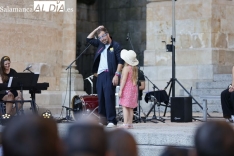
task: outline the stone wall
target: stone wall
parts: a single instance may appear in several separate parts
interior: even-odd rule
[[[76,27],[77,29],[77,33],[76,31],[77,37],[77,43],[80,42],[83,46],[86,42],[86,39],[89,33],[93,30],[98,26],[98,17],[97,2],[92,5],[88,5],[81,3],[77,3],[77,19],[76,17],[77,23]],[[90,50],[89,48],[88,50]]]
[[[50,90],[54,90],[58,89],[59,84],[58,77],[60,77],[61,72],[62,56],[62,30],[63,16],[58,14],[48,13],[48,15],[45,13],[16,13],[6,12],[0,14],[1,18],[1,44],[0,55],[9,55],[12,61],[12,68],[15,68],[18,72],[22,71],[29,64],[33,64],[32,71],[34,71],[35,66],[39,66],[42,65],[42,70],[40,78],[40,82],[50,82],[51,84]],[[24,7],[30,7],[33,5],[33,1],[25,1],[21,0],[16,2],[2,1],[0,5],[2,6],[17,7],[19,8]],[[57,43],[52,41],[57,38]],[[41,69],[37,69],[37,71]]]
[[[0,55],[8,55],[11,59],[12,62],[11,67],[15,69],[19,72],[23,71],[27,65],[32,64],[31,71],[40,73],[39,82],[48,82],[50,86],[47,91],[41,92],[43,93],[37,96],[37,103],[39,107],[46,107],[49,105],[57,105],[53,107],[59,107],[60,109],[64,100],[66,91],[68,87],[67,71],[64,69],[75,59],[76,41],[76,6],[76,0],[65,0],[65,4],[66,8],[72,8],[73,12],[62,12],[58,13],[48,12],[10,12],[9,8],[33,8],[34,0],[11,0],[9,1],[0,1],[0,9],[8,10],[0,13]],[[73,64],[72,71],[72,91],[83,91],[83,79],[75,69]],[[64,104],[69,106],[69,103]],[[25,98],[29,97],[27,94]]]
[[[101,25],[105,25],[108,29],[113,39],[120,43],[125,49],[134,49],[137,53],[138,55],[141,63],[143,63],[143,52],[146,48],[146,0],[111,0],[105,1],[101,0],[97,0],[98,4],[99,14],[99,22]],[[126,41],[127,36],[128,32],[130,34],[130,38],[132,43],[131,47],[130,41]]]
[[[175,58],[176,64],[176,78],[187,88],[192,86],[195,87],[195,83],[199,81],[209,81],[213,79],[213,75],[217,73],[231,73],[231,68],[233,64],[234,55],[233,50],[233,29],[232,25],[233,17],[234,1],[212,0],[195,0],[191,1],[185,0],[179,0],[175,2],[176,40]],[[172,60],[172,53],[165,50],[165,44],[161,41],[165,41],[170,45],[172,32],[172,1],[166,0],[149,0],[147,6],[147,15],[146,48],[144,61],[146,66],[145,68],[145,72],[160,88],[164,88],[167,82],[172,76],[171,72]],[[180,94],[179,89],[177,89],[176,94]]]

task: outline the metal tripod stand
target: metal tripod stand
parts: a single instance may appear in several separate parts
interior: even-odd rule
[[[203,109],[203,108],[191,94],[192,93],[189,93],[181,83],[176,79],[175,74],[175,45],[174,45],[176,41],[175,37],[176,32],[175,23],[175,1],[177,0],[172,0],[172,31],[171,40],[171,44],[167,44],[166,47],[166,51],[168,52],[172,52],[172,77],[165,88],[166,89],[170,84],[171,86],[170,85],[169,97],[171,93],[172,90],[172,97],[175,97],[175,83],[176,81],[191,98],[192,96],[192,98],[198,106],[202,109]],[[161,41],[164,42],[166,41]]]

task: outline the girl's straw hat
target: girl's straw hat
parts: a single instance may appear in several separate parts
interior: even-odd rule
[[[128,50],[124,49],[121,51],[121,58],[128,64],[132,66],[134,66],[138,65],[139,62],[136,57],[136,53],[132,50]]]

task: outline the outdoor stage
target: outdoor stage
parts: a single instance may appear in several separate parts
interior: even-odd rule
[[[149,156],[153,155],[155,156],[159,156],[165,146],[169,145],[178,146],[189,148],[192,148],[194,144],[193,141],[194,134],[196,129],[199,125],[204,123],[200,121],[196,121],[184,123],[179,123],[171,122],[169,116],[166,116],[166,122],[164,123],[161,122],[155,123],[148,121],[145,123],[135,123],[134,125],[134,129],[128,129],[129,132],[133,135],[137,142],[139,150],[139,156]],[[58,125],[59,133],[61,137],[65,135],[67,131],[67,127],[71,124],[69,123],[59,123]],[[208,120],[223,120],[225,119],[221,118],[222,114],[218,113],[211,113],[209,114],[213,117],[212,118],[208,118]],[[202,114],[200,113],[193,113],[194,117],[201,117],[197,119],[202,119]],[[111,130],[110,128],[106,128],[106,130]]]

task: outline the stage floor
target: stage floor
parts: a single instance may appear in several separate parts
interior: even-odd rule
[[[199,121],[202,120],[202,113],[193,113],[193,117],[199,120],[194,120],[191,122],[181,123],[171,122],[169,114],[168,116],[167,114],[165,118],[165,123],[158,121],[158,123],[155,123],[148,121],[145,124],[144,122],[138,123],[134,123],[134,129],[128,129],[129,132],[133,135],[137,142],[139,151],[139,156],[152,156],[150,155],[158,156],[167,145],[179,146],[181,147],[192,148],[194,144],[193,142],[194,134],[198,126],[204,123],[205,122]],[[66,135],[67,129],[72,123],[59,123],[58,126],[60,136],[62,137]],[[208,117],[207,120],[220,120],[225,121],[222,117],[222,113],[211,113],[209,114],[213,117]],[[110,130],[114,128],[105,128],[106,130]],[[148,119],[152,118],[152,117],[151,113]],[[122,123],[118,123],[119,125]]]
[[[197,119],[199,120],[194,120],[191,122],[179,123],[175,122],[171,122],[170,117],[170,113],[168,113],[164,119],[165,119],[165,123],[158,121],[157,122],[159,123],[155,123],[148,120],[145,124],[143,121],[140,123],[134,123],[134,129],[127,129],[127,132],[128,131],[133,135],[137,142],[139,152],[139,156],[149,156],[153,155],[155,156],[159,156],[162,151],[166,146],[170,145],[189,148],[193,148],[194,145],[193,140],[195,132],[198,126],[199,126],[205,122],[200,121],[202,120],[202,113],[193,113],[193,118]],[[73,121],[75,122],[66,122],[58,123],[58,129],[60,137],[63,138],[67,133],[67,131],[68,127],[78,121]],[[218,120],[225,121],[222,117],[222,113],[210,113],[211,117],[208,117],[207,120]],[[111,130],[115,128],[113,128],[105,128],[106,131]],[[150,114],[149,118],[147,119],[151,119],[153,114]],[[123,123],[119,122],[118,124],[119,126]],[[0,126],[0,130],[2,130],[3,126]],[[230,126],[231,124],[234,128],[234,124],[230,123]]]

